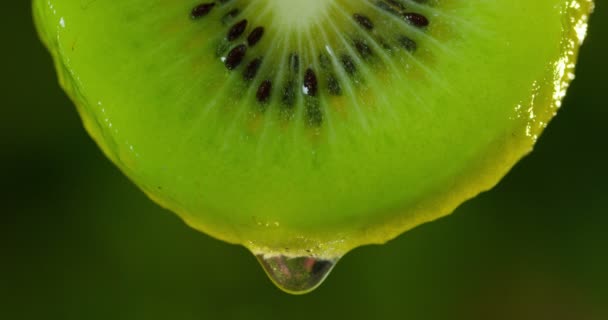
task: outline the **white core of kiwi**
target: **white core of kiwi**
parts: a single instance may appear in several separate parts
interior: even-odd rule
[[[328,7],[332,4],[333,0],[267,0],[266,2],[267,8],[271,8],[275,14],[274,16],[278,19],[277,24],[282,28],[290,30],[301,30],[310,26],[321,16],[325,15]]]

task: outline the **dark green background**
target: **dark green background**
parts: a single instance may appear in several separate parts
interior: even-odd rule
[[[324,285],[311,295],[296,297],[281,293],[268,281],[255,260],[245,249],[214,240],[185,226],[177,217],[152,203],[106,160],[84,131],[74,108],[58,87],[50,58],[37,39],[30,17],[30,1],[14,0],[2,3],[2,107],[0,133],[0,165],[2,193],[0,235],[0,319],[304,319],[333,317],[387,319],[608,319],[608,125],[607,83],[608,67],[608,6],[601,0],[591,23],[588,41],[583,48],[577,75],[562,110],[541,138],[534,153],[523,160],[496,188],[463,205],[451,216],[413,230],[386,245],[360,248],[345,257]]]

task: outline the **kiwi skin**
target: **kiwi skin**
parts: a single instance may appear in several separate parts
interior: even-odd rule
[[[569,82],[582,36],[576,34],[577,27],[584,25],[592,6],[592,1],[572,1],[567,4],[579,3],[579,6],[567,6],[571,11],[564,20],[561,56],[549,66],[544,79],[540,79],[541,86],[532,88],[530,94],[536,97],[534,101],[528,101],[520,105],[521,110],[535,109],[537,116],[531,121],[521,121],[529,138],[513,139],[506,136],[498,137],[491,144],[496,146],[471,164],[468,171],[462,171],[460,177],[455,177],[448,188],[429,195],[417,203],[415,207],[392,207],[379,210],[376,215],[383,218],[370,220],[355,226],[354,230],[339,227],[340,219],[323,227],[317,225],[301,227],[294,223],[274,227],[271,219],[255,220],[249,223],[223,223],[223,218],[203,216],[184,205],[153,184],[138,177],[133,166],[124,159],[116,143],[99,122],[99,116],[90,112],[93,108],[65,57],[65,53],[58,50],[56,28],[57,21],[52,22],[50,28],[44,2],[34,0],[34,13],[41,37],[53,55],[58,70],[60,83],[73,100],[82,116],[85,127],[106,154],[154,200],[177,213],[190,225],[225,241],[243,244],[256,253],[285,254],[288,247],[291,255],[303,255],[314,254],[326,257],[337,257],[357,246],[374,243],[382,243],[422,223],[436,219],[449,213],[462,202],[495,185],[499,180],[521,157],[529,152],[533,143],[555,112]]]

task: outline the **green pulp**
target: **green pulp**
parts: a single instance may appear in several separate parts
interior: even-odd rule
[[[287,125],[269,113],[261,115],[250,112],[251,99],[242,95],[240,86],[226,86],[232,76],[214,54],[216,43],[204,37],[222,29],[210,23],[196,24],[187,16],[198,1],[137,0],[109,1],[34,0],[34,12],[41,37],[54,56],[62,86],[74,101],[90,134],[113,162],[154,200],[178,214],[190,225],[226,241],[243,244],[255,252],[339,256],[359,245],[384,242],[412,227],[448,214],[461,202],[494,185],[527,152],[555,112],[567,86],[592,2],[587,0],[437,1],[427,36],[420,39],[420,55],[397,64],[398,70],[380,71],[362,91],[330,102],[326,111],[327,125],[312,131],[298,118]]]

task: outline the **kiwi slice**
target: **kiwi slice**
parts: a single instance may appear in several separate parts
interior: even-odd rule
[[[75,103],[89,133],[113,162],[155,201],[180,215],[190,226],[226,241],[243,245],[259,256],[273,278],[293,292],[303,292],[317,285],[338,258],[359,245],[382,243],[419,224],[444,216],[464,201],[493,186],[531,148],[560,105],[572,76],[578,49],[585,35],[587,18],[593,7],[592,0],[505,0],[483,1],[447,0],[133,0],[111,1],[75,0],[34,0],[34,16],[42,39],[53,55],[61,84]],[[283,269],[300,270],[301,278],[288,280]]]

